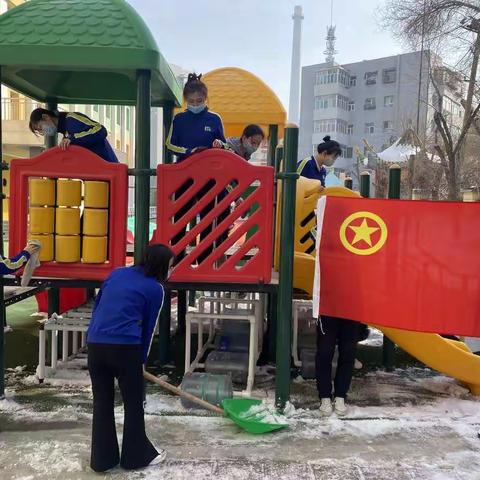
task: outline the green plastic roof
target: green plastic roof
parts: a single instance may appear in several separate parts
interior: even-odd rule
[[[2,68],[2,83],[26,95],[42,101],[56,101],[60,103],[121,104],[134,105],[136,100],[136,70],[143,69],[152,71],[152,105],[161,105],[167,102],[174,102],[177,106],[181,105],[181,90],[168,64],[161,54],[151,33],[142,19],[125,0],[32,0],[0,15],[0,64]]]

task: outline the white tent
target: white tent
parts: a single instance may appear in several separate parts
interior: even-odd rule
[[[411,155],[416,155],[420,150],[420,148],[413,145],[400,143],[403,138],[400,138],[388,148],[377,154],[380,159],[385,162],[390,163],[403,163],[408,162]]]

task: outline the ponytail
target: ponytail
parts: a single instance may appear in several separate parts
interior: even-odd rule
[[[194,73],[190,73],[189,75],[183,91],[184,98],[189,95],[193,93],[198,93],[206,97],[208,96],[208,89],[205,83],[201,80],[202,74],[198,75]]]

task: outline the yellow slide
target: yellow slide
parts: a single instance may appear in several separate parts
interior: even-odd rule
[[[465,343],[446,339],[436,334],[422,333],[385,327],[373,326],[380,330],[397,345],[429,367],[449,376],[454,377],[465,385],[475,395],[480,395],[480,356],[473,354]],[[295,252],[294,267],[294,278],[293,283],[294,287],[302,290],[312,296],[315,266],[315,258],[311,255],[303,253]]]

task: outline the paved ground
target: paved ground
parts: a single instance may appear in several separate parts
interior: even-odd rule
[[[10,372],[8,398],[0,402],[0,479],[5,480],[79,480],[101,478],[116,480],[139,479],[282,479],[322,479],[421,480],[425,479],[480,480],[480,439],[476,437],[480,427],[480,403],[450,379],[432,374],[429,370],[413,368],[392,373],[370,372],[357,376],[352,387],[352,407],[346,419],[319,417],[313,384],[299,379],[294,382],[292,399],[296,408],[289,412],[290,429],[278,433],[260,436],[253,436],[242,432],[227,419],[216,418],[204,412],[185,411],[177,399],[163,394],[154,387],[149,388],[147,411],[147,428],[152,441],[168,450],[168,459],[165,464],[135,472],[126,472],[118,469],[105,475],[96,475],[88,469],[89,450],[91,394],[82,359],[68,370],[62,371],[46,385],[37,386],[33,377],[19,369]],[[256,392],[257,396],[272,397],[271,378],[266,370],[258,377],[263,387]],[[118,405],[117,418],[120,436],[123,410]]]

